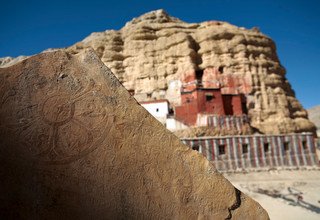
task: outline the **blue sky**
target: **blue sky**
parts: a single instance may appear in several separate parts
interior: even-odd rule
[[[314,0],[305,1],[301,0],[284,1],[266,0],[241,0],[237,1],[232,0],[157,0],[99,1],[95,0],[85,1],[71,1],[63,0],[48,1],[44,0],[40,1],[18,1],[13,0],[1,2],[0,13],[1,26],[0,37],[0,57],[7,56],[30,55],[38,53],[48,48],[56,48],[69,46],[83,39],[92,32],[103,31],[107,29],[119,29],[129,20],[149,11],[162,8],[170,14],[187,22],[199,22],[209,20],[220,20],[229,22],[238,26],[249,28],[256,26],[264,33],[269,36],[276,42],[278,54],[282,64],[287,70],[287,76],[300,102],[307,108],[320,104],[320,76],[319,72],[320,60],[320,1]]]

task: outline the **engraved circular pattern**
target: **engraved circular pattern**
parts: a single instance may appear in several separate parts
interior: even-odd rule
[[[14,137],[15,148],[19,151],[18,157],[35,160],[42,163],[49,164],[61,164],[70,163],[79,159],[87,155],[96,149],[105,140],[113,126],[114,117],[115,97],[108,96],[106,90],[102,91],[93,80],[87,80],[83,77],[76,79],[69,75],[69,81],[64,82],[57,85],[54,80],[49,79],[50,83],[40,89],[36,90],[31,96],[19,87],[19,80],[10,89],[16,93],[9,93],[1,99],[2,108],[1,112],[7,116],[1,125],[3,129],[11,132],[10,136]],[[31,81],[25,82],[30,87],[37,83]],[[74,86],[71,91],[69,84]],[[47,94],[49,90],[50,95]]]
[[[67,95],[52,96],[43,103],[42,110],[43,120],[51,127],[49,136],[48,147],[36,155],[38,158],[40,155],[41,160],[48,163],[67,163],[78,159],[86,155],[96,149],[102,141],[106,138],[109,126],[105,126],[112,123],[112,114],[106,113],[111,111],[106,110],[114,108],[111,106],[105,105],[105,96],[94,90],[92,86],[88,85],[87,88],[67,98]]]
[[[74,103],[71,103],[70,101],[63,97],[59,96],[53,96],[46,100],[43,104],[42,113],[44,116],[43,118],[48,124],[53,125],[60,125],[64,124],[69,121],[70,121],[73,116],[74,112]]]

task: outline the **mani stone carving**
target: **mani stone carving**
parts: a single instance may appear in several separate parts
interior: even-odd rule
[[[44,53],[29,58],[13,66],[0,69],[0,92],[1,96],[0,121],[0,218],[29,219],[213,219],[268,219],[268,215],[260,205],[233,187],[203,156],[183,145],[180,140],[168,131],[129,95],[127,91],[110,71],[89,48],[75,55],[60,51]]]

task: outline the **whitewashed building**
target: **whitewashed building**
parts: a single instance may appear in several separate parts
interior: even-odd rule
[[[169,104],[168,100],[164,99],[160,100],[158,100],[150,101],[140,102],[141,106],[142,106],[153,116],[159,121],[163,124],[166,124],[166,120],[169,113]]]
[[[181,122],[177,121],[174,117],[170,116],[170,105],[168,100],[164,99],[160,100],[158,100],[150,101],[140,102],[141,106],[142,106],[153,116],[165,126],[168,130],[173,131],[189,128]]]

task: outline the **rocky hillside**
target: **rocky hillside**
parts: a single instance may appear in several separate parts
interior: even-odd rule
[[[310,121],[314,123],[316,125],[317,129],[318,137],[320,134],[320,106],[316,106],[307,110],[308,112],[309,117]]]
[[[198,70],[203,70],[210,67],[218,69],[222,74],[236,76],[245,80],[238,85],[240,91],[249,84],[250,89],[245,91],[248,100],[247,105],[252,127],[263,133],[285,133],[307,131],[315,131],[315,127],[307,118],[307,113],[296,98],[294,92],[285,76],[286,71],[281,65],[278,58],[274,42],[268,37],[263,34],[256,28],[250,30],[232,25],[226,22],[210,21],[199,23],[187,23],[170,16],[163,9],[150,12],[132,20],[119,30],[108,30],[104,32],[93,33],[82,41],[68,48],[68,50],[75,54],[88,47],[92,47],[101,59],[116,75],[126,88],[134,92],[137,100],[142,100],[166,98],[174,104],[179,104],[179,85],[180,80],[194,74]]]

